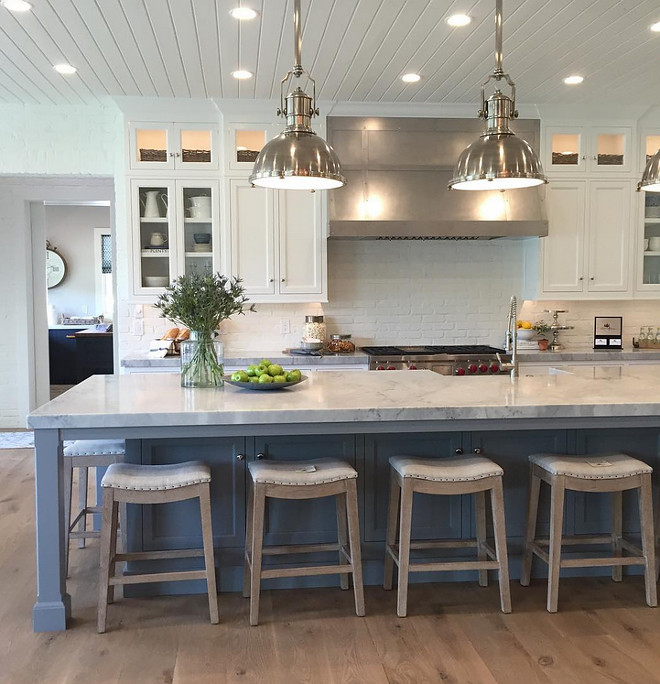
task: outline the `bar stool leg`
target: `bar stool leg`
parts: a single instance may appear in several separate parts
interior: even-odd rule
[[[336,510],[338,534],[339,556],[339,565],[345,565],[349,563],[343,551],[347,546],[347,495],[345,493],[335,496],[336,504]],[[340,588],[343,590],[349,590],[349,579],[347,573],[340,573]]]
[[[79,474],[78,494],[79,504],[79,510],[83,511],[87,508],[88,496],[88,467],[82,467],[78,468]],[[87,525],[87,517],[84,513],[78,522],[77,527],[77,532],[85,532]],[[78,548],[80,549],[85,548],[86,539],[83,537],[78,539]]]
[[[508,564],[508,555],[506,539],[505,517],[502,478],[498,477],[495,486],[490,490],[496,554],[499,567],[499,583],[501,606],[502,613],[511,613],[512,609],[511,604],[510,584]]]
[[[660,501],[659,499],[656,509],[654,532],[657,538],[653,541],[656,541],[660,535]],[[657,551],[656,549],[656,582],[660,580],[660,564]],[[657,542],[654,548],[657,549]],[[660,499],[660,494],[658,498]]]
[[[655,539],[653,527],[653,506],[652,499],[651,478],[651,474],[645,474],[641,476],[641,486],[638,490],[639,513],[642,542],[642,549],[645,560],[645,575],[646,597],[647,606],[657,607],[657,590],[655,578]]]
[[[487,555],[484,546],[486,539],[486,510],[485,491],[474,493],[476,515],[475,522],[477,546],[478,561],[487,561]],[[488,570],[478,570],[478,581],[480,586],[485,587],[488,585]]]
[[[407,603],[409,572],[409,566],[413,495],[412,485],[403,478],[401,494],[399,537],[397,610],[398,617],[406,617],[407,613]]]
[[[547,607],[548,612],[553,613],[557,612],[560,568],[564,501],[565,485],[563,476],[554,476],[551,488],[551,514],[549,547],[548,582]]]
[[[397,527],[399,512],[400,493],[401,493],[400,487],[393,470],[390,476],[390,491],[388,507],[385,562],[384,567],[384,579],[383,586],[385,590],[391,590],[393,586],[393,577],[394,561],[388,550],[391,547],[396,543]]]
[[[345,497],[351,560],[353,579],[356,615],[361,617],[365,615],[365,606],[363,584],[360,537],[357,498],[357,487],[355,478],[346,481],[346,492]]]
[[[108,574],[109,578],[115,577],[115,569],[116,565],[115,558],[117,550],[117,534],[119,518],[118,517],[119,505],[117,501],[113,501],[112,506],[111,520],[110,537],[110,553],[108,567]],[[107,599],[107,604],[112,604],[114,600],[115,585],[108,584]]]
[[[252,563],[250,577],[250,625],[254,626],[258,625],[260,590],[262,563],[263,532],[265,509],[265,489],[264,485],[256,483],[253,488],[253,510],[251,544],[251,559]]]
[[[210,620],[212,624],[218,624],[219,620],[218,601],[216,582],[213,540],[211,517],[210,494],[210,486],[207,484],[201,486],[199,497],[205,565],[210,616]]]
[[[622,510],[622,491],[612,492],[612,543],[613,557],[622,557],[622,546],[621,542],[623,533]],[[614,582],[622,582],[622,566],[612,566],[612,578]]]
[[[526,528],[522,561],[520,582],[522,586],[529,586],[530,582],[533,557],[531,545],[536,537],[536,530],[540,491],[541,480],[533,473],[533,465],[530,470],[529,485]]]
[[[253,530],[254,485],[250,483],[248,486],[247,516],[246,523],[245,544],[244,563],[243,590],[243,598],[250,598],[250,585],[251,579],[250,558]]]
[[[98,593],[97,629],[98,633],[104,633],[106,630],[106,625],[107,605],[109,585],[109,568],[112,551],[111,546],[111,532],[113,512],[114,497],[114,493],[112,489],[108,488],[104,493],[104,497],[100,546],[100,565]]]
[[[73,468],[71,458],[64,458],[64,518],[65,540],[65,576],[68,578],[70,530],[73,477]]]

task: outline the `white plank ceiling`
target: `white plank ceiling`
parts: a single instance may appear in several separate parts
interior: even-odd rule
[[[0,102],[74,104],[99,101],[111,96],[254,98],[278,98],[280,77],[293,65],[292,0],[32,0],[33,12],[15,14],[0,6]],[[429,103],[476,102],[480,82],[493,68],[494,0],[303,0],[303,64],[316,79],[321,100]],[[648,25],[660,20],[659,0],[504,0],[504,65],[517,83],[521,103],[601,103],[625,101],[643,105],[660,105],[660,34],[649,31]],[[229,15],[229,9],[242,3],[260,12],[256,20],[240,23]],[[457,11],[468,13],[474,20],[468,27],[451,29],[443,19]],[[64,60],[79,69],[74,76],[61,76],[51,66]],[[574,72],[586,77],[582,86],[568,87],[561,80]],[[229,74],[238,67],[255,73],[251,80],[238,82]],[[418,84],[403,84],[399,76],[408,71],[420,72],[422,79]]]

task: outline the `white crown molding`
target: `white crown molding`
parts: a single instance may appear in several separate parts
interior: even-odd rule
[[[168,98],[146,97],[117,97],[112,99],[127,120],[132,120],[160,122],[176,121],[184,123],[189,122],[214,122],[219,120],[219,111],[213,99],[199,98]]]

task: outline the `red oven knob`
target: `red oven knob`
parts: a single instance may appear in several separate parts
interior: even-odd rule
[[[460,376],[464,376],[466,373],[465,368],[460,367],[456,369],[456,374]]]
[[[471,374],[472,374],[476,373],[478,369],[476,364],[472,364],[468,366],[468,369]]]
[[[414,365],[410,365],[409,368],[409,370],[415,370],[418,368]]]
[[[380,371],[385,370],[384,366],[380,365],[376,367],[376,370]]]
[[[396,368],[395,367],[390,365],[390,366],[387,367],[387,370],[393,371],[391,370],[396,370]]]
[[[490,367],[490,371],[491,373],[495,373],[499,372],[499,365],[495,363],[492,363]]]
[[[482,373],[486,373],[488,370],[488,366],[484,364],[481,364],[479,367],[479,371]]]

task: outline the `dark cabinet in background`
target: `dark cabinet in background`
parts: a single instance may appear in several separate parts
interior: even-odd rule
[[[49,329],[49,359],[50,381],[50,385],[72,385],[77,383],[76,352],[76,341],[75,334],[81,331],[84,328],[69,328],[65,329]]]
[[[110,374],[114,373],[113,360],[113,340],[112,333],[94,332],[88,332],[83,328],[49,329],[49,368],[51,385],[74,385],[95,374]]]

